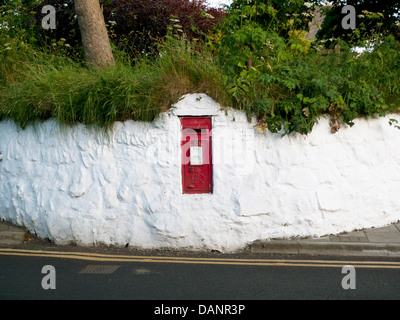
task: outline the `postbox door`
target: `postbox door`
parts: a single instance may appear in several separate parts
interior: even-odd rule
[[[211,118],[207,117],[183,117],[181,120],[181,128],[182,136],[181,140],[182,158],[182,175],[183,193],[212,193],[213,186],[212,185],[211,132]]]

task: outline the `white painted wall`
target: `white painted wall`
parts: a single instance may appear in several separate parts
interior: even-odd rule
[[[201,249],[236,250],[257,239],[319,236],[368,227],[378,227],[400,220],[400,131],[388,124],[389,118],[400,120],[399,116],[356,121],[355,127],[345,127],[335,134],[331,134],[328,119],[322,118],[308,137],[297,134],[282,137],[277,134],[257,132],[242,112],[231,110],[221,111],[218,104],[205,95],[187,95],[166,113],[162,114],[154,123],[118,122],[108,136],[82,125],[60,128],[54,119],[21,130],[11,121],[0,121],[0,153],[4,157],[0,164],[0,218],[26,227],[41,237],[47,237],[59,244],[74,242],[81,245],[103,244],[112,245],[129,245],[144,248],[159,248],[163,247]],[[194,195],[182,194],[179,115],[212,115],[214,190],[213,194]]]

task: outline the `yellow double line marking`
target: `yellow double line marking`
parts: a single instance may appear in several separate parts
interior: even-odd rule
[[[0,248],[0,255],[26,256],[52,258],[75,259],[80,260],[104,262],[127,262],[150,263],[167,263],[190,264],[230,265],[239,266],[270,266],[285,267],[289,266],[304,267],[338,267],[342,268],[345,265],[350,265],[356,268],[369,268],[400,269],[400,262],[380,261],[363,261],[319,260],[307,260],[285,259],[248,259],[226,258],[206,258],[184,257],[156,256],[142,256],[120,255],[91,253],[48,251]]]

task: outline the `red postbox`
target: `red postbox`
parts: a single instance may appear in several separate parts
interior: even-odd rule
[[[211,117],[181,117],[181,138],[182,160],[182,177],[183,193],[191,194],[206,193],[212,193],[213,189],[212,178],[212,168],[211,129]]]

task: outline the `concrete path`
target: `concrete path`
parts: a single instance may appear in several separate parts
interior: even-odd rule
[[[385,227],[368,229],[313,239],[275,240],[269,240],[265,241],[261,240],[256,241],[250,244],[249,248],[252,253],[264,254],[283,254],[300,255],[304,254],[334,256],[365,256],[388,257],[400,257],[400,221]],[[0,245],[15,245],[22,244],[30,235],[25,228],[17,227],[5,222],[0,221]]]
[[[347,256],[359,256],[400,257],[400,221],[388,226],[377,228],[372,228],[313,239],[277,240],[261,241],[263,240],[256,241],[250,245],[251,252],[256,253],[302,254],[326,255]]]
[[[12,224],[6,222],[0,221],[0,245],[21,244],[22,244],[25,239],[27,232],[25,228],[13,226]]]

